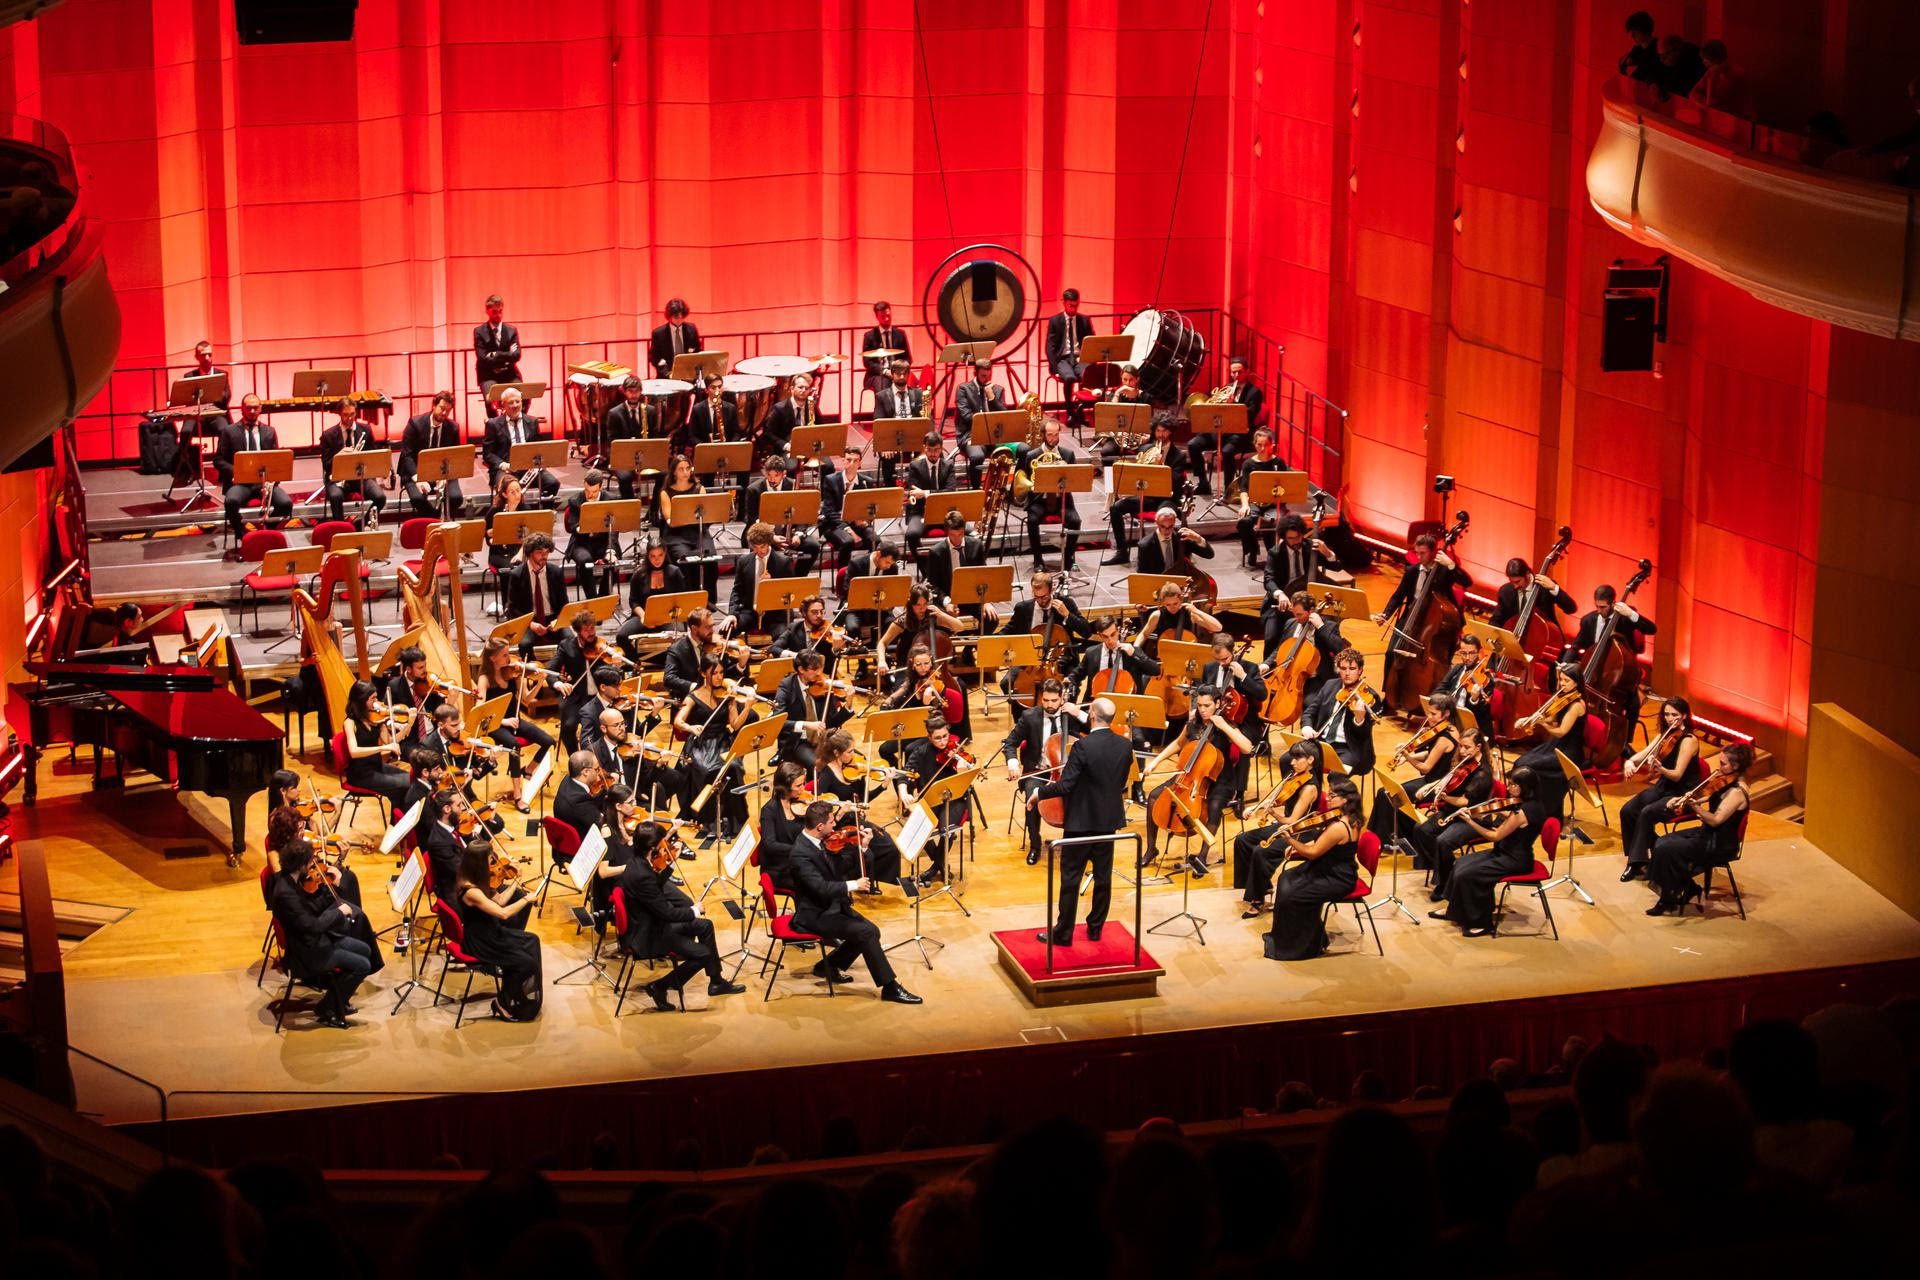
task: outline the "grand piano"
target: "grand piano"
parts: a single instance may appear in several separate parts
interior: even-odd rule
[[[237,862],[245,847],[245,809],[250,796],[266,787],[283,760],[283,730],[218,681],[215,671],[189,664],[136,664],[117,651],[111,661],[70,660],[29,663],[40,683],[16,689],[8,705],[26,707],[27,772],[23,799],[31,805],[36,798],[38,757],[51,745],[63,742],[94,747],[95,787],[123,786],[128,766],[141,768],[177,788],[227,799],[233,839],[229,862]],[[115,757],[115,773],[106,776],[103,759],[109,750]]]

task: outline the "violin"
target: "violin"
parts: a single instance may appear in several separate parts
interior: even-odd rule
[[[308,797],[295,799],[290,806],[303,818],[312,818],[317,813],[331,815],[335,813],[338,806],[337,799],[332,797]]]
[[[1443,826],[1463,817],[1476,820],[1503,815],[1518,810],[1521,802],[1508,798],[1493,798],[1475,805],[1462,807],[1445,816],[1438,825]]]
[[[377,699],[370,699],[367,704],[368,723],[375,725],[389,725],[403,732],[412,726],[419,714],[417,708],[406,706],[394,706]]]
[[[1435,724],[1424,726],[1397,749],[1390,762],[1389,768],[1397,767],[1412,754],[1429,748],[1438,737],[1448,726],[1446,720]]]
[[[632,661],[615,646],[609,644],[605,637],[596,635],[595,640],[582,648],[581,653],[589,668],[605,661],[622,666],[633,666]]]
[[[472,836],[483,824],[489,823],[496,817],[497,809],[495,802],[487,801],[477,805],[463,806],[456,823],[459,834],[464,838]]]
[[[622,760],[639,758],[664,763],[674,758],[673,752],[667,747],[630,736],[618,742],[615,751]]]
[[[828,644],[837,648],[848,642],[848,634],[846,629],[823,623],[819,628],[807,628],[807,634],[810,645]]]
[[[1732,773],[1716,771],[1707,776],[1703,781],[1672,803],[1676,810],[1683,809],[1695,803],[1711,800],[1734,785],[1739,779]]]
[[[1254,819],[1264,814],[1286,811],[1303,786],[1312,780],[1311,773],[1290,774],[1245,816],[1245,825],[1251,826]]]
[[[1631,777],[1657,758],[1665,762],[1664,750],[1674,734],[1684,732],[1684,727],[1680,724],[1672,724],[1663,729],[1660,735],[1644,749],[1630,758],[1623,767],[1623,777]]]
[[[837,694],[844,698],[852,696],[856,691],[854,686],[849,682],[830,679],[826,676],[823,668],[820,673],[810,679],[806,686],[807,693],[816,698],[823,698],[831,694]]]
[[[745,641],[736,639],[722,639],[717,637],[706,643],[706,655],[744,663],[750,661],[752,656],[752,649]]]
[[[509,885],[518,881],[520,872],[518,866],[502,853],[496,850],[489,853],[488,876],[488,888],[496,892]]]
[[[1456,794],[1479,766],[1479,760],[1469,756],[1453,770],[1434,792],[1431,802],[1432,809],[1436,812],[1443,802],[1442,797],[1447,794]]]
[[[1224,691],[1221,701],[1221,714],[1229,722],[1237,726],[1243,724],[1250,709],[1247,697],[1237,686],[1229,684]],[[1232,662],[1239,662],[1253,642],[1250,638],[1233,649]],[[1222,680],[1227,678],[1229,664],[1222,664]]]
[[[1480,701],[1487,697],[1492,682],[1491,665],[1495,651],[1492,643],[1482,643],[1481,656],[1475,665],[1463,674],[1459,684],[1459,691],[1470,701]]]
[[[724,687],[730,696],[751,702],[771,703],[773,699],[761,694],[750,685],[737,681],[729,680],[724,682]]]
[[[1317,834],[1319,829],[1344,816],[1339,808],[1312,811],[1291,823],[1279,826],[1262,841],[1260,847],[1265,849],[1284,836],[1301,842],[1309,835]]]
[[[1533,713],[1516,721],[1514,725],[1516,732],[1531,729],[1536,726],[1549,724],[1555,721],[1575,702],[1581,700],[1581,695],[1575,692],[1557,692]]]

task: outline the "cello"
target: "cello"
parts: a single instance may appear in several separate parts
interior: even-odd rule
[[[1642,558],[1635,573],[1621,590],[1612,609],[1600,627],[1583,672],[1590,707],[1605,720],[1607,728],[1605,745],[1594,755],[1593,765],[1604,769],[1621,756],[1631,739],[1640,703],[1640,664],[1631,640],[1618,634],[1618,609],[1652,575],[1652,560]]]
[[[1054,828],[1064,828],[1065,814],[1065,797],[1050,797],[1039,800],[1037,810],[1043,823]],[[1046,782],[1051,783],[1059,779],[1064,761],[1062,745],[1065,734],[1056,734],[1048,739],[1045,753],[1048,770]]]
[[[1559,526],[1556,538],[1521,599],[1512,629],[1525,656],[1523,661],[1503,660],[1499,677],[1507,692],[1499,727],[1503,738],[1510,740],[1516,736],[1515,724],[1536,712],[1552,693],[1552,668],[1566,641],[1561,627],[1547,621],[1538,610],[1541,576],[1548,575],[1567,551],[1572,537],[1569,525]]]
[[[1149,821],[1172,836],[1184,836],[1199,830],[1209,844],[1213,836],[1204,826],[1208,789],[1224,768],[1225,756],[1211,741],[1211,732],[1204,733],[1187,747],[1175,777],[1152,794],[1149,809]]]
[[[1305,684],[1317,673],[1321,660],[1320,650],[1310,634],[1303,633],[1283,652],[1264,679],[1267,693],[1260,712],[1264,722],[1275,725],[1288,725],[1298,720],[1303,709]],[[1331,595],[1314,603],[1314,613],[1330,609],[1337,602]]]
[[[1031,626],[1030,633],[1038,637],[1039,659],[1035,666],[1022,669],[1015,675],[1012,686],[1013,700],[1023,707],[1036,706],[1040,684],[1047,679],[1060,679],[1069,648],[1070,634],[1065,623],[1066,607],[1057,594],[1050,597],[1043,619]]]
[[[1431,691],[1447,671],[1463,625],[1463,615],[1450,590],[1433,589],[1442,575],[1438,570],[1427,575],[1427,582],[1406,605],[1397,623],[1389,623],[1389,668],[1383,681],[1382,693],[1389,709],[1409,713],[1419,712],[1422,697]],[[1462,509],[1440,540],[1438,552],[1450,553],[1470,522],[1468,512]]]

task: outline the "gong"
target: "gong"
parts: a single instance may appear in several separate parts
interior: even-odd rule
[[[955,342],[991,341],[999,344],[1018,330],[1025,316],[1026,300],[1024,284],[1009,265],[989,258],[960,263],[941,284],[936,301],[936,316],[943,330]]]

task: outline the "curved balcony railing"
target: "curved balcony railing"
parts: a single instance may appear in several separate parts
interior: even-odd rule
[[[64,423],[72,420],[109,379],[119,347],[120,314],[103,258],[101,225],[87,214],[85,196],[65,137],[54,127],[20,116],[0,116],[0,155],[34,166],[36,178],[51,178],[42,188],[57,212],[51,224],[34,229],[32,239],[0,266],[0,366],[11,371],[8,416],[0,428],[0,467],[12,464]]]
[[[1684,103],[1658,103],[1631,82],[1614,82],[1603,91],[1603,121],[1586,170],[1591,204],[1607,222],[1636,241],[1692,263],[1783,309],[1861,331],[1910,340],[1920,338],[1915,309],[1920,302],[1920,246],[1915,246],[1915,193],[1902,187],[1852,178],[1798,163],[1799,139],[1736,117]]]

